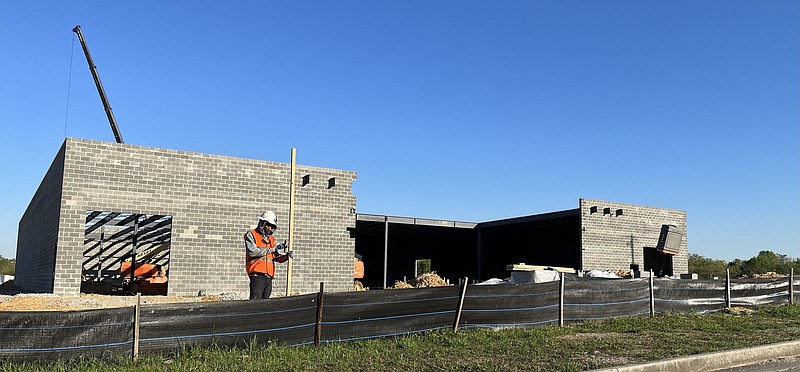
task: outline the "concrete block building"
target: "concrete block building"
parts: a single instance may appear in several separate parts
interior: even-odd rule
[[[379,287],[407,277],[413,277],[415,261],[431,259],[431,268],[441,276],[454,280],[466,276],[473,280],[509,277],[507,266],[514,263],[570,268],[578,272],[594,270],[614,271],[631,270],[634,264],[641,271],[653,270],[656,276],[675,276],[688,271],[688,248],[685,211],[580,198],[575,209],[477,223],[377,215],[358,214],[354,234],[356,242],[356,253],[365,257],[365,284],[370,287]],[[670,241],[671,249],[664,249],[664,230],[678,231],[677,238]]]
[[[201,291],[216,293],[231,291],[247,292],[248,282],[244,268],[244,233],[257,224],[257,217],[264,209],[273,209],[278,216],[279,228],[276,234],[278,241],[288,238],[290,164],[71,138],[66,138],[19,223],[15,287],[24,291],[53,293],[64,296],[77,296],[85,280],[100,280],[119,272],[120,262],[146,248],[159,253],[150,258],[168,274],[167,290],[169,295],[196,295]],[[355,197],[351,191],[356,172],[299,165],[296,169],[294,244],[296,249],[292,278],[292,292],[314,292],[323,280],[328,291],[352,290],[354,243],[347,230],[355,225]],[[274,293],[283,293],[286,285],[286,264],[279,264]]]
[[[247,292],[248,281],[245,273],[243,234],[255,225],[260,212],[269,208],[278,214],[277,241],[287,239],[290,196],[290,164],[71,138],[66,138],[19,223],[15,286],[22,291],[54,293],[63,296],[76,296],[91,283],[121,282],[125,261],[145,262],[158,268],[158,274],[168,277],[162,295],[195,295],[199,293]],[[356,213],[356,198],[352,190],[356,172],[308,166],[296,166],[294,253],[291,290],[294,294],[316,292],[323,281],[327,292],[353,290],[353,256],[363,256],[366,287],[383,288],[397,280],[413,277],[417,260],[430,260],[432,269],[450,280],[467,276],[472,280],[508,277],[507,265],[518,263],[572,268],[576,271],[650,269],[658,275],[676,275],[688,272],[688,248],[685,211],[579,198],[576,209],[483,222],[467,222]],[[287,265],[279,263],[274,293],[284,293],[287,285]]]

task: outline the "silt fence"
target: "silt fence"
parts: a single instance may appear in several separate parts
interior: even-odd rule
[[[707,312],[734,306],[775,306],[795,301],[800,281],[784,278],[714,281],[710,280],[634,279],[587,279],[566,275],[557,281],[532,284],[467,285],[431,288],[384,290],[360,292],[326,293],[321,289],[319,293],[265,300],[154,304],[115,309],[59,312],[0,312],[0,360],[50,360],[91,356],[119,356],[136,358],[140,354],[169,354],[186,347],[199,345],[242,346],[252,342],[299,346],[410,334],[440,329],[557,326],[577,322],[678,311]]]

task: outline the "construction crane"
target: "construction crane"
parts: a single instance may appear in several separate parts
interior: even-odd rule
[[[103,105],[117,143],[124,143],[119,130],[114,116],[105,93],[96,68],[94,64],[87,45],[83,36],[80,25],[77,25],[71,30],[76,33],[81,44],[88,64]]]

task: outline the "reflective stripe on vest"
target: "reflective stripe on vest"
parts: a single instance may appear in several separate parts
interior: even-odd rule
[[[274,253],[270,253],[265,256],[259,257],[251,257],[248,252],[246,260],[246,269],[248,274],[253,274],[260,273],[269,275],[270,277],[274,277],[275,273],[275,267],[273,261],[275,255]],[[263,236],[254,229],[250,231],[253,235],[257,248],[274,248],[275,244],[274,237],[270,235],[266,237],[266,242]]]

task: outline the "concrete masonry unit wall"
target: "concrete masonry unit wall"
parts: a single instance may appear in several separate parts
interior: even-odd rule
[[[61,195],[66,145],[62,145],[29,204],[20,221],[18,228],[15,286],[33,292],[52,292],[54,283],[53,276],[56,264],[56,254],[59,241],[60,213]],[[78,268],[81,262],[77,262]]]
[[[644,270],[643,251],[645,247],[656,247],[663,224],[674,225],[686,233],[686,211],[587,199],[580,199],[582,269],[617,270],[625,268],[633,260]],[[688,236],[684,234],[679,250],[679,254],[673,257],[673,274],[688,273]],[[609,208],[610,213],[604,214],[604,208]],[[616,210],[621,210],[622,215],[617,215]],[[591,207],[597,207],[596,211],[592,211]],[[633,250],[630,249],[633,240]]]
[[[52,292],[59,295],[78,295],[80,291],[81,269],[86,210],[173,216],[168,295],[195,295],[202,290],[212,292],[247,291],[248,282],[244,268],[243,234],[256,224],[258,214],[265,209],[275,210],[280,224],[275,237],[279,242],[288,238],[290,164],[80,139],[68,138],[59,156],[63,157],[63,186],[48,193],[38,192],[21,223],[40,224],[39,220],[32,221],[28,215],[59,215],[58,240],[54,270],[42,270],[32,273],[27,269],[32,262],[24,252],[47,248],[20,233],[17,256],[22,263],[26,279],[20,282],[25,290],[47,291],[44,285],[30,286],[26,283],[44,283],[54,271]],[[356,177],[356,172],[298,165],[296,175],[294,246],[296,250],[292,279],[292,292],[306,293],[318,290],[319,282],[325,281],[326,291],[352,290],[352,278],[354,243],[347,230],[355,225],[355,197],[352,192],[352,183]],[[286,264],[278,264],[274,293],[284,293],[286,286]],[[40,189],[56,183],[60,172],[54,163]],[[41,202],[49,197],[60,201],[60,206]],[[49,242],[57,239],[52,231],[44,239]],[[307,176],[307,184],[302,183],[303,176]],[[332,187],[329,179],[336,179]]]

